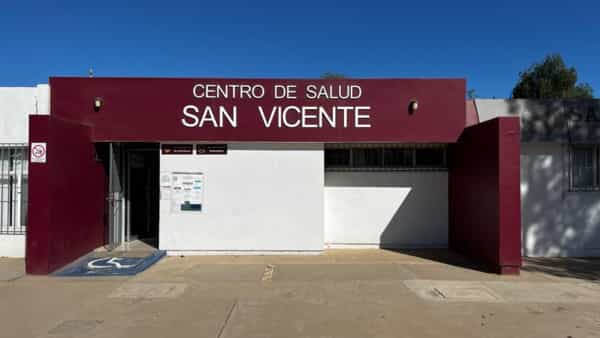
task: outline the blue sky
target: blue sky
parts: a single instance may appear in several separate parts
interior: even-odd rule
[[[577,67],[581,80],[594,86],[596,96],[600,96],[600,1],[496,1],[487,6],[485,1],[464,0],[446,1],[417,0],[412,2],[394,1],[225,1],[58,1],[58,5],[50,1],[15,1],[3,3],[0,15],[0,86],[27,86],[46,82],[49,76],[85,76],[92,65],[97,76],[241,77],[317,77],[325,71],[339,72],[351,77],[459,77],[467,79],[469,88],[475,89],[479,97],[508,97],[520,71],[549,53],[560,52],[568,64]]]

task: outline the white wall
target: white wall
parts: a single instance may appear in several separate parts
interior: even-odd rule
[[[568,182],[568,146],[557,143],[522,143],[521,148],[521,190],[523,255],[528,256],[600,256],[600,192],[570,192]]]
[[[35,87],[0,87],[0,144],[12,143],[23,144],[28,142],[28,119],[30,114],[49,114],[50,98],[49,85],[42,84]],[[25,257],[25,235],[4,235],[0,234],[0,257]]]
[[[15,257],[20,258],[25,257],[25,235],[0,235],[0,257]]]
[[[49,89],[48,85],[39,85],[36,87],[0,87],[0,143],[28,143],[28,115],[33,114],[49,114]]]
[[[160,161],[161,171],[201,171],[205,176],[203,212],[171,213],[168,201],[161,199],[160,207],[159,248],[172,251],[318,251],[323,249],[323,144],[229,144],[227,155],[161,155]]]
[[[375,245],[385,247],[402,248],[447,247],[448,243],[448,181],[447,172],[325,172],[325,243],[336,245]]]

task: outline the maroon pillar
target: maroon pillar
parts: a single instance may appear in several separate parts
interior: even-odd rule
[[[520,132],[519,119],[515,117],[501,117],[465,128],[457,143],[450,146],[449,159],[449,242],[450,248],[484,264],[489,270],[503,274],[518,274],[521,266],[520,182]]]
[[[49,231],[50,221],[50,181],[49,179],[51,171],[47,163],[32,163],[30,160],[28,170],[28,219],[26,241],[26,272],[32,274],[47,274],[49,270],[48,264],[50,252],[50,235]],[[29,120],[29,145],[33,142],[48,142],[49,138],[49,121],[50,117],[47,115],[30,115]],[[53,154],[47,155],[47,159],[52,157]]]
[[[57,117],[33,115],[30,119],[30,142],[47,142],[47,154],[46,163],[29,163],[29,195],[28,222],[26,250],[26,271],[31,274],[48,274],[105,243],[105,225],[104,221],[106,174],[101,162],[96,160],[95,147],[90,140],[90,132],[88,127],[80,124],[62,120]]]

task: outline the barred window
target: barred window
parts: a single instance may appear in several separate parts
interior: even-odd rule
[[[28,201],[27,190],[28,184],[28,155],[26,145],[18,144],[0,144],[0,234],[20,235],[25,233],[27,221],[27,207]]]
[[[334,168],[342,168],[350,166],[350,149],[327,149],[325,152],[325,162],[327,167]]]
[[[439,167],[443,165],[444,161],[445,153],[445,149],[441,148],[436,148],[433,147],[429,148],[419,148],[415,149],[416,166],[421,167]]]
[[[414,150],[409,148],[384,148],[384,162],[386,168],[397,168],[410,167],[412,166]]]
[[[573,190],[596,190],[600,189],[599,178],[599,145],[572,145],[570,154],[571,188]]]
[[[411,170],[446,170],[446,145],[442,144],[421,144],[417,145],[397,144],[325,144],[325,169],[328,171],[388,171]]]
[[[382,148],[352,148],[352,166],[358,168],[381,167],[383,162],[382,155]]]

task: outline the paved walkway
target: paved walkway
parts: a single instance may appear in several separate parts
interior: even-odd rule
[[[22,277],[25,275],[25,268],[24,259],[16,258],[6,258],[2,257],[0,260],[0,282],[12,281]]]
[[[376,250],[332,250],[318,256],[218,256],[168,257],[141,274],[133,277],[65,278],[28,276],[0,283],[0,336],[7,337],[342,337],[600,337],[600,260],[529,260],[520,276],[502,276],[480,272],[465,259],[444,251],[421,251],[399,252]]]

